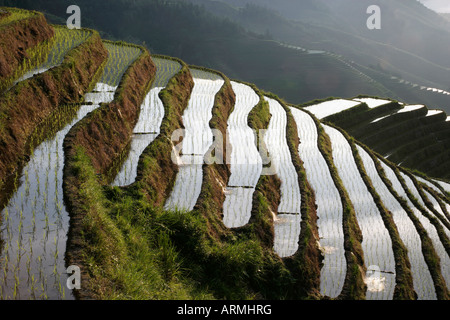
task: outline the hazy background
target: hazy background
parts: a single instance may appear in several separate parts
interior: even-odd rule
[[[422,3],[429,8],[437,12],[448,13],[450,13],[450,1],[448,0],[418,0]]]
[[[218,0],[111,0],[105,1],[75,0],[0,0],[0,4],[44,11],[51,22],[64,24],[68,16],[65,9],[74,3],[81,8],[81,26],[99,30],[104,38],[137,43],[147,46],[151,52],[178,57],[191,64],[204,66],[222,71],[229,77],[254,83],[262,89],[273,92],[291,103],[300,104],[315,99],[334,96],[347,98],[362,94],[397,99],[406,103],[424,104],[431,108],[443,109],[450,115],[450,96],[434,91],[439,90],[450,91],[450,19],[424,6],[445,10],[450,4],[447,0],[422,0],[424,4],[416,0]],[[381,9],[381,30],[369,30],[366,25],[369,16],[366,12],[369,5],[378,5]]]

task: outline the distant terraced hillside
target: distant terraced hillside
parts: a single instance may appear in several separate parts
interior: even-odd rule
[[[450,118],[443,110],[431,110],[423,105],[409,105],[381,99],[365,98],[358,100],[368,104],[359,106],[350,102],[341,104],[336,100],[337,105],[340,105],[342,109],[334,109],[325,115],[320,112],[321,106],[316,106],[317,111],[316,115],[323,120],[329,121],[344,129],[351,135],[396,164],[422,172],[439,179],[450,179],[450,173]]]
[[[152,55],[145,48],[120,42],[102,41],[94,30],[66,30],[41,21],[44,26],[70,38],[85,35],[68,47],[52,46],[46,57],[61,56],[63,60],[36,73],[32,64],[9,82],[12,87],[0,94],[0,180],[1,184],[0,297],[4,299],[329,299],[397,299],[448,300],[450,296],[450,184],[446,179],[432,179],[407,170],[373,151],[350,135],[369,121],[368,114],[378,123],[424,110],[390,101],[371,98],[338,99],[295,106],[249,83],[229,79],[225,74],[198,66],[190,66],[178,58]],[[72,264],[81,269],[81,289],[67,290],[65,269]],[[441,112],[421,115],[417,119],[441,117]],[[349,122],[356,130],[341,130]],[[25,72],[31,76],[16,83]]]

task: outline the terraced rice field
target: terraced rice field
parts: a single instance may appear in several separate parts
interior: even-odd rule
[[[104,69],[101,81],[102,84],[105,84],[113,87],[117,87],[119,85],[120,81],[128,66],[141,54],[141,50],[137,46],[127,45],[119,46],[113,42],[105,41],[104,45],[108,51],[110,61],[114,61],[114,63],[107,63]]]
[[[435,182],[439,184],[444,190],[445,191],[449,193],[450,193],[450,184],[443,181],[441,181],[435,180]]]
[[[358,222],[363,235],[362,247],[364,252],[366,267],[377,266],[380,270],[385,272],[379,283],[368,284],[366,299],[392,299],[395,281],[394,277],[391,273],[395,271],[395,264],[391,240],[380,213],[372,197],[363,181],[354,159],[349,143],[341,133],[337,130],[328,126],[324,126],[325,131],[329,136],[331,140],[334,161],[345,188],[349,194],[352,203],[355,209]]]
[[[405,181],[409,190],[412,194],[418,201],[420,205],[430,216],[434,215],[432,211],[427,207],[423,199],[413,181],[409,176],[403,173],[400,173],[401,176]],[[437,218],[438,223],[443,227],[445,233],[446,233],[447,237],[450,237],[450,229],[446,228],[444,224],[442,224],[442,220],[438,219]],[[424,193],[427,200],[428,199],[433,199],[429,193],[425,191]],[[434,204],[437,205],[436,201]]]
[[[116,76],[114,81],[109,80],[112,73],[102,75],[96,87],[97,91],[89,93],[86,98],[91,104],[79,106],[75,116],[52,136],[45,140],[34,149],[32,156],[18,178],[13,193],[6,206],[1,213],[3,220],[1,237],[4,241],[5,245],[1,253],[2,266],[0,278],[0,297],[4,299],[73,299],[72,292],[66,288],[67,275],[64,262],[68,228],[69,228],[69,216],[63,200],[63,174],[64,160],[63,141],[70,128],[90,112],[98,107],[100,103],[107,103],[113,99],[113,91],[117,86],[120,79]],[[122,47],[114,45],[108,48],[117,54],[110,54],[107,64],[110,68],[114,66],[118,73],[122,74],[133,60],[124,58],[127,50],[125,48],[123,57],[118,54]],[[108,86],[104,82],[108,82],[113,86]]]
[[[443,179],[449,179],[450,157],[448,150],[448,140],[450,129],[447,115],[441,110],[431,110],[424,105],[408,104],[376,98],[355,98],[348,101],[356,101],[366,103],[369,109],[364,110],[360,108],[347,108],[343,99],[336,99],[306,107],[319,118],[329,121],[348,132],[349,134],[398,165],[420,171],[431,177]],[[328,111],[322,106],[331,105],[335,103],[337,107]]]
[[[27,10],[23,10],[18,8],[8,8],[7,12],[11,14],[4,16],[0,19],[0,27],[2,27],[13,22],[28,18],[33,16],[35,14]]]
[[[301,211],[301,195],[298,180],[298,175],[293,164],[288,144],[286,134],[287,119],[286,112],[278,101],[265,97],[266,101],[269,103],[271,118],[268,128],[264,136],[264,141],[271,159],[271,167],[273,171],[268,173],[276,174],[281,179],[281,198],[278,207],[278,214],[274,224],[275,232],[274,247],[276,252],[282,257],[290,256],[296,252],[298,248],[298,241],[300,233]]]
[[[360,101],[358,102],[366,103],[368,107],[372,109],[389,103],[392,101],[388,100],[371,98],[356,98],[355,101]]]
[[[215,96],[224,83],[224,80],[216,74],[211,73],[196,69],[190,69],[194,80],[194,87],[187,107],[183,115],[184,132],[181,151],[182,152],[181,161],[175,183],[172,192],[166,201],[165,210],[184,210],[191,211],[194,207],[200,194],[202,183],[202,170],[203,158],[206,153],[213,142],[213,135],[208,123],[211,119]]]
[[[70,30],[65,27],[59,26],[54,28],[55,32],[55,35],[51,42],[41,44],[37,51],[45,52],[49,53],[45,61],[36,67],[28,71],[13,83],[13,86],[38,74],[43,73],[48,70],[59,65],[63,62],[64,58],[69,51],[86,41],[92,33],[91,31],[82,29],[74,29]]]
[[[342,99],[333,100],[327,101],[304,108],[315,115],[318,119],[322,119],[334,114],[350,109],[356,106],[361,103],[359,101],[355,101]]]
[[[408,255],[412,265],[411,270],[413,274],[414,287],[420,299],[436,299],[435,291],[433,286],[433,282],[422,252],[421,241],[417,231],[414,225],[405,212],[399,203],[388,189],[380,177],[372,160],[365,150],[358,146],[358,151],[362,158],[366,170],[373,184],[385,206],[392,214],[395,223],[398,229],[401,238],[408,250]],[[386,271],[394,272],[394,266],[391,262],[391,264]],[[390,178],[394,177],[390,173]]]
[[[435,191],[436,192],[441,195],[443,195],[442,191],[436,186],[431,182],[421,177],[417,176],[414,177],[420,182],[424,184]]]
[[[160,128],[164,115],[164,107],[159,95],[160,91],[164,89],[171,78],[181,69],[181,65],[175,61],[163,58],[153,57],[153,60],[157,68],[157,72],[151,88],[144,101],[141,107],[139,118],[137,123],[133,130],[133,136],[130,145],[129,155],[122,165],[112,184],[116,186],[124,186],[129,185],[134,182],[137,174],[137,166],[140,156],[148,145],[156,139],[160,132]]]
[[[433,245],[441,261],[441,271],[445,279],[450,279],[450,258],[443,245],[440,239],[435,226],[423,215],[419,209],[414,206],[414,205],[409,199],[405,191],[393,170],[380,160],[379,160],[388,178],[398,195],[405,199],[409,208],[413,211],[414,215],[418,218],[423,227],[425,228],[433,243]],[[415,189],[415,187],[411,185],[411,180],[409,179],[408,185],[412,188]],[[450,285],[450,281],[447,280],[447,289]],[[432,294],[429,298],[436,298]],[[414,194],[418,194],[416,189]],[[429,291],[432,292],[432,287]]]
[[[442,208],[439,203],[433,195],[428,192],[429,191],[424,190],[425,197],[432,203],[432,208],[437,212],[439,216],[441,221],[445,221],[446,220],[444,212]],[[448,219],[447,220],[448,222]]]
[[[346,271],[346,265],[344,245],[343,222],[343,210],[339,193],[332,178],[329,168],[318,147],[318,135],[316,125],[311,117],[305,112],[291,107],[291,111],[297,124],[298,130],[298,135],[301,142],[299,146],[299,156],[304,162],[307,178],[315,193],[316,198],[320,243],[324,256],[323,266],[321,272],[321,294],[327,295],[334,298],[338,296],[342,289],[344,283]]]
[[[224,213],[223,221],[226,226],[230,228],[241,227],[248,223],[251,215],[252,201],[252,196],[262,171],[262,160],[256,145],[254,131],[247,125],[248,116],[250,112],[259,102],[260,98],[249,85],[231,81],[232,87],[236,95],[236,102],[233,111],[229,117],[228,122],[227,133],[231,149],[230,169],[231,173],[228,184],[225,200],[223,207]]]
[[[209,212],[218,222],[217,230],[208,224],[209,233],[225,228],[227,237],[234,241],[257,228],[259,233],[268,238],[264,253],[275,256],[280,264],[309,258],[295,256],[312,243],[323,258],[320,268],[320,283],[316,289],[322,297],[339,298],[345,286],[360,277],[366,284],[365,298],[372,300],[392,300],[399,281],[397,234],[407,251],[405,261],[409,261],[414,291],[421,300],[439,298],[438,286],[440,277],[445,280],[446,290],[450,289],[450,260],[448,249],[450,230],[448,189],[450,184],[444,180],[429,180],[402,170],[369,151],[334,127],[317,121],[366,103],[374,117],[363,121],[376,125],[393,115],[417,111],[425,106],[400,105],[400,111],[385,110],[388,114],[375,114],[393,101],[371,98],[337,99],[302,108],[285,106],[281,100],[262,95],[256,87],[236,81],[230,81],[236,99],[227,118],[220,121],[226,122],[228,166],[224,166],[228,178],[226,186],[219,181],[221,192],[218,212]],[[64,139],[71,128],[102,103],[111,102],[125,72],[143,51],[135,46],[105,42],[109,55],[101,77],[93,90],[85,95],[83,105],[62,107],[51,135],[36,137],[32,155],[16,177],[15,183],[1,212],[0,299],[74,299],[73,293],[65,287],[67,277],[64,259],[70,219],[63,197]],[[178,170],[171,190],[164,198],[159,211],[145,216],[146,222],[173,218],[174,210],[182,211],[182,218],[197,214],[195,207],[201,194],[206,165],[204,157],[215,141],[210,125],[217,95],[227,82],[226,78],[213,71],[191,67],[193,86],[182,116],[183,139],[179,146],[180,154],[175,157]],[[143,152],[159,136],[166,109],[158,95],[182,68],[180,63],[167,57],[153,56],[156,67],[156,77],[140,108],[139,118],[134,128],[127,156],[110,185],[118,188],[103,187],[119,194],[135,183],[138,162]],[[280,182],[278,210],[270,210],[262,220],[270,230],[253,225],[246,229],[253,214],[255,195],[263,198],[262,192],[254,193],[263,175],[276,175]],[[43,72],[60,63],[69,50],[86,40],[89,32],[80,30],[76,35],[57,27],[57,36],[47,62],[31,72]],[[266,130],[258,135],[249,127],[249,115],[264,98],[268,105],[271,117]],[[354,255],[346,243],[361,242],[364,260],[358,261],[367,272],[361,275],[350,268],[346,257]],[[295,121],[299,143],[296,152],[306,172],[299,172],[290,146],[289,113]],[[353,210],[363,237],[360,241],[345,228],[349,218],[345,213]],[[255,255],[254,241],[247,247],[226,244],[218,250],[234,250],[236,261],[248,251]],[[175,244],[158,247],[158,255],[168,259],[170,251],[175,252]],[[256,137],[262,137],[270,160],[270,166],[262,161],[260,141]],[[316,203],[302,203],[301,182],[314,192],[303,197]],[[429,256],[434,251],[439,259],[439,269],[434,269]],[[313,229],[314,236],[302,234],[302,224]],[[430,112],[430,117],[439,116],[441,112]],[[216,210],[209,203],[206,210]],[[425,247],[429,237],[431,248]],[[182,223],[195,221],[187,219]]]

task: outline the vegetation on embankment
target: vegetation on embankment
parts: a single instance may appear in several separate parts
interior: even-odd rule
[[[256,185],[255,192],[253,193],[252,210],[249,225],[241,228],[246,229],[250,232],[254,233],[259,237],[263,245],[269,250],[273,250],[275,233],[274,228],[275,214],[278,210],[278,206],[281,198],[281,181],[275,172],[264,173],[265,170],[272,170],[271,156],[268,152],[264,139],[265,130],[267,130],[272,116],[270,112],[270,108],[268,103],[264,98],[263,94],[254,85],[246,83],[259,95],[259,103],[249,112],[247,121],[250,128],[254,130],[255,138],[254,143],[257,147],[263,164],[263,171]]]
[[[343,129],[350,135],[367,145],[373,150],[384,155],[389,155],[389,160],[409,168],[420,170],[431,176],[449,179],[450,155],[448,148],[450,141],[447,136],[450,129],[449,123],[445,121],[447,116],[444,112],[427,116],[428,110],[426,106],[411,111],[397,113],[401,107],[399,103],[394,100],[386,104],[371,109],[363,104],[330,116],[324,119]]]
[[[184,128],[182,117],[184,111],[188,105],[189,100],[194,84],[193,80],[188,67],[182,60],[175,60],[182,65],[181,70],[173,77],[169,81],[167,85],[159,94],[164,106],[164,116],[160,128],[160,133],[156,139],[145,149],[139,160],[136,182],[138,189],[143,191],[147,200],[155,206],[163,206],[165,200],[169,194],[175,181],[178,170],[177,165],[173,162],[171,154],[175,147],[172,136],[175,130]]]
[[[403,112],[399,113],[395,111],[392,113],[388,113],[374,117],[367,117],[367,120],[361,124],[353,128],[345,129],[347,133],[354,137],[358,137],[359,141],[366,139],[375,134],[382,134],[385,129],[395,126],[409,120],[425,116],[427,113],[427,109],[425,106],[421,108],[407,112]],[[388,135],[381,137],[385,140],[390,136]],[[374,122],[373,121],[385,116],[383,118]],[[339,127],[345,128],[343,125]]]
[[[361,140],[369,145],[372,145],[378,149],[380,149],[380,154],[397,148],[408,143],[413,143],[420,138],[449,128],[448,124],[445,121],[445,114],[426,117],[427,116],[421,116],[418,111],[415,117],[404,117],[400,120],[392,124],[380,127],[375,132],[366,132],[364,137]],[[342,129],[346,130],[346,126],[341,126]],[[402,157],[409,155],[407,152]],[[358,139],[358,135],[354,137]]]
[[[364,256],[361,244],[362,242],[362,233],[357,220],[355,210],[348,194],[339,175],[333,160],[331,140],[316,117],[306,110],[302,110],[309,114],[316,124],[318,135],[318,147],[326,162],[330,171],[334,183],[339,193],[342,204],[343,212],[343,220],[344,242],[345,256],[347,263],[347,271],[343,288],[337,299],[343,299],[360,300],[365,298],[367,286],[364,282],[366,267],[364,261]]]
[[[294,276],[296,283],[295,290],[291,289],[293,297],[298,297],[312,299],[320,299],[320,270],[322,266],[323,257],[319,245],[319,235],[317,223],[317,213],[315,199],[315,194],[307,179],[306,173],[302,161],[299,156],[298,150],[300,142],[297,125],[293,116],[285,101],[281,99],[275,94],[268,92],[263,92],[264,96],[271,98],[279,102],[286,113],[287,118],[286,131],[286,137],[292,161],[298,176],[298,180],[301,196],[301,215],[300,232],[297,251],[293,256],[287,257],[282,259],[287,267]],[[259,181],[257,189],[265,198],[270,199],[271,187],[270,189],[271,182],[264,178]],[[272,210],[276,212],[274,207]]]
[[[182,113],[187,104],[192,85],[189,69],[183,64],[183,68],[170,82],[161,96],[168,110],[163,121],[159,144],[152,143],[140,158],[138,182],[126,187],[103,187],[90,158],[80,146],[70,149],[70,168],[66,168],[65,191],[71,199],[71,225],[67,255],[69,264],[80,265],[82,273],[82,291],[75,290],[78,298],[113,299],[259,299],[306,298],[298,295],[302,284],[274,252],[272,246],[267,246],[264,233],[253,232],[255,228],[271,226],[273,218],[268,211],[252,219],[247,227],[231,230],[223,226],[221,213],[224,197],[224,190],[229,174],[228,163],[205,165],[201,197],[192,212],[162,211],[164,192],[157,184],[166,181],[166,173],[157,169],[158,162],[151,166],[153,159],[152,150],[160,150],[166,143],[168,155],[161,153],[161,160],[170,158],[172,147],[170,139],[171,130],[180,128]],[[225,82],[215,99],[211,127],[226,132],[227,120],[234,106],[235,96],[229,81],[224,75]],[[266,200],[258,197],[262,204]]]
[[[436,191],[431,188],[428,187],[428,186],[418,182],[417,180],[413,180],[419,192],[419,193],[423,200],[427,208],[440,220],[443,225],[447,227],[450,231],[450,223],[448,219],[448,212],[446,216],[447,211],[444,204],[440,198]],[[433,203],[432,202],[426,195],[424,191],[428,191],[431,196],[435,198],[435,199],[438,203],[444,215],[439,212],[437,208],[435,208]]]
[[[426,175],[422,173],[415,171],[415,175],[413,174],[408,170],[404,168],[396,166],[394,163],[384,158],[379,154],[378,154],[362,143],[358,142],[358,144],[363,148],[371,155],[373,159],[377,159],[392,169],[412,204],[433,224],[436,229],[442,243],[448,254],[450,254],[450,240],[445,232],[444,228],[450,229],[450,224],[444,216],[438,213],[424,193],[424,189],[427,191],[439,201],[439,196],[434,190],[423,184],[418,182],[415,176],[416,175],[426,179]],[[424,203],[425,207],[420,204],[419,199],[415,197],[409,188],[402,174],[403,174],[409,177],[417,191],[420,198]],[[375,161],[376,166],[381,177],[385,179],[385,173],[378,161]],[[386,179],[386,184],[389,185],[389,184]]]
[[[30,58],[30,51],[36,46],[43,42],[51,39],[54,35],[54,30],[47,22],[42,13],[12,8],[7,8],[3,7],[9,14],[0,21],[0,90],[6,89],[4,88],[13,78],[17,77],[16,71],[26,59]]]
[[[232,88],[230,80],[223,73],[217,73],[223,78],[224,82],[222,87],[216,95],[211,119],[209,123],[211,129],[220,132],[221,136],[215,136],[213,144],[206,154],[204,159],[207,164],[203,164],[203,174],[202,187],[199,198],[194,208],[197,211],[204,217],[207,225],[208,236],[219,240],[221,235],[229,232],[223,223],[223,204],[225,200],[225,191],[231,174],[230,167],[231,144],[227,143],[227,122],[230,115],[233,112],[236,100],[236,96]],[[212,70],[201,68],[200,69],[208,72],[212,72]]]
[[[438,299],[443,300],[448,300],[449,296],[445,281],[441,272],[440,259],[436,252],[432,242],[426,230],[419,219],[408,205],[407,201],[398,194],[393,187],[384,170],[381,166],[376,158],[366,146],[361,145],[369,154],[374,162],[379,175],[385,184],[389,191],[400,204],[414,225],[418,233],[422,243],[422,251],[426,262],[430,271],[434,284]],[[425,215],[433,224],[433,220],[430,215],[426,214]],[[446,241],[442,243],[448,242],[448,240],[444,233],[442,235]]]
[[[147,50],[141,48],[142,53],[128,69],[122,79],[111,103],[104,104],[74,125],[66,136],[64,142],[65,161],[64,174],[64,193],[71,217],[69,233],[67,244],[66,257],[69,264],[78,265],[82,271],[82,280],[86,287],[81,291],[75,290],[76,296],[82,298],[96,296],[91,291],[99,284],[90,280],[95,279],[99,281],[109,281],[109,279],[102,280],[100,275],[97,279],[94,269],[96,265],[100,263],[103,267],[118,258],[122,262],[124,258],[125,250],[123,241],[117,228],[108,217],[102,185],[107,179],[107,173],[120,156],[131,138],[133,128],[138,118],[141,104],[144,99],[154,77],[156,69]]]
[[[320,250],[319,241],[319,234],[317,222],[318,217],[314,191],[308,182],[305,169],[302,161],[299,156],[298,150],[300,142],[297,125],[291,112],[284,101],[277,99],[285,110],[287,115],[287,122],[286,135],[292,161],[297,172],[299,185],[301,194],[301,226],[299,246],[298,250],[294,256],[283,259],[290,270],[295,274],[297,279],[300,279],[299,287],[302,296],[308,296],[312,298],[319,298],[320,290],[320,271],[323,264],[323,256]]]
[[[391,113],[400,109],[401,107],[399,103],[394,101],[382,105],[375,108],[369,108],[366,103],[362,103],[354,107],[332,115],[327,117],[322,120],[328,121],[342,128],[348,128],[349,133],[367,124],[374,119]]]
[[[215,298],[238,299],[258,298],[263,299],[269,298],[278,299],[287,295],[293,279],[281,260],[273,251],[273,218],[271,213],[266,210],[263,212],[253,209],[249,223],[242,228],[228,229],[223,223],[223,204],[225,200],[225,191],[230,174],[229,159],[231,151],[225,139],[227,135],[227,120],[233,110],[235,102],[235,96],[229,79],[220,73],[218,74],[226,81],[216,96],[210,125],[212,129],[220,130],[224,138],[223,142],[215,140],[215,152],[224,152],[221,156],[214,154],[217,160],[223,159],[225,162],[218,162],[211,165],[203,165],[203,174],[202,191],[194,210],[188,215],[200,216],[203,227],[202,240],[188,247],[180,241],[176,241],[182,252],[195,252],[186,259],[192,264],[189,268],[195,270],[195,279],[200,282],[202,287],[208,287]],[[249,122],[256,122],[263,127],[267,127],[270,116],[267,105],[260,94],[260,101],[249,116]],[[257,194],[253,200],[266,207],[266,199]],[[199,251],[198,247],[204,248]]]
[[[175,243],[180,247],[180,252],[185,252],[186,261],[190,262],[189,269],[195,270],[195,280],[200,282],[202,287],[209,288],[215,298],[238,299],[252,298],[267,299],[302,299],[314,297],[309,289],[303,285],[309,280],[304,279],[303,269],[297,269],[296,259],[290,264],[276,254],[273,248],[274,233],[273,222],[273,212],[277,211],[280,195],[280,180],[275,176],[261,176],[254,193],[251,217],[248,224],[239,228],[228,229],[223,225],[222,218],[223,203],[225,198],[224,193],[230,172],[227,163],[222,164],[204,165],[204,175],[201,195],[194,211],[188,214],[193,217],[200,217],[203,227],[203,239],[186,245],[187,239],[180,239],[174,234]],[[218,128],[225,133],[227,119],[233,108],[234,102],[234,94],[228,79],[224,75],[225,84],[216,96],[216,100],[211,123],[212,128]],[[255,130],[267,128],[271,117],[269,107],[262,94],[254,85],[249,84],[260,97],[260,102],[253,108],[248,117],[249,126]],[[266,154],[265,150],[260,150],[261,154]]]
[[[0,185],[10,175],[14,172],[25,155],[27,141],[37,125],[51,115],[58,106],[73,103],[80,102],[85,92],[89,90],[101,73],[103,65],[107,57],[107,53],[97,32],[93,30],[91,36],[84,43],[70,51],[66,56],[62,64],[48,71],[21,82],[0,97]]]
[[[343,130],[328,123],[329,126],[333,127],[342,133],[349,143],[357,166],[363,180],[369,192],[372,196],[390,236],[394,255],[396,272],[396,285],[394,291],[394,300],[407,300],[416,299],[417,297],[413,287],[410,261],[407,255],[407,249],[400,237],[397,227],[393,219],[391,212],[387,210],[380,197],[373,185],[371,180],[366,171],[364,165],[355,145],[354,140]]]
[[[67,147],[81,147],[92,160],[92,164],[97,174],[101,175],[108,180],[110,170],[119,160],[123,155],[123,151],[130,142],[133,129],[138,120],[141,104],[150,87],[156,72],[156,68],[151,60],[150,53],[146,50],[142,48],[142,53],[129,68],[121,81],[115,94],[114,99],[111,103],[103,104],[75,125],[66,138],[67,143]]]

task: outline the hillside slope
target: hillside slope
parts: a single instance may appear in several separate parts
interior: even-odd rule
[[[373,98],[355,98],[356,101],[368,103],[370,106],[353,106],[348,103],[348,109],[335,109],[327,113],[321,112],[320,108],[316,107],[316,115],[325,120],[331,122],[344,129],[354,137],[364,143],[396,164],[426,173],[431,177],[449,179],[449,166],[450,156],[448,151],[449,143],[449,131],[450,127],[449,116],[441,110],[430,109],[423,105],[407,105],[393,101]]]
[[[444,180],[436,181],[409,171],[387,160],[324,119],[338,111],[372,108],[372,113],[400,109],[398,103],[372,105],[373,101],[329,100],[325,106],[316,101],[304,106],[293,105],[253,84],[231,79],[224,73],[203,67],[190,65],[177,58],[152,54],[143,47],[119,42],[100,41],[96,31],[90,31],[91,36],[66,54],[65,63],[24,80],[47,93],[52,75],[79,71],[78,78],[84,91],[63,90],[79,104],[67,99],[53,99],[49,105],[56,111],[42,116],[42,121],[24,123],[25,139],[32,143],[22,162],[16,164],[16,176],[1,191],[1,292],[1,298],[102,299],[371,299],[397,299],[448,300],[450,296],[450,183]],[[65,294],[67,275],[64,270],[69,265],[79,266],[82,286]],[[87,49],[98,53],[98,64],[83,66],[90,59],[73,59]],[[20,99],[30,98],[31,92],[12,90]],[[11,112],[10,121],[20,121],[20,115]],[[116,183],[117,175],[127,183]],[[7,152],[13,144],[3,143]],[[134,163],[133,172],[129,170],[128,162]]]
[[[386,88],[391,92],[380,96],[395,98],[410,103],[419,103],[449,111],[450,96],[418,90],[423,86],[447,91],[449,77],[448,62],[445,58],[448,54],[448,42],[450,27],[448,22],[416,1],[358,1],[356,5],[354,1],[279,1],[275,2],[263,0],[229,1],[193,0],[184,0],[203,6],[210,12],[220,17],[225,17],[253,32],[304,50],[325,51],[339,55],[338,59],[372,79],[373,85]],[[366,26],[366,21],[369,16],[365,10],[371,5],[377,5],[381,8],[382,30],[369,30]]]
[[[190,64],[207,66],[225,73],[231,78],[235,78],[254,83],[264,90],[275,92],[285,99],[297,103],[330,96],[354,96],[361,93],[380,96],[392,96],[389,88],[360,76],[359,71],[349,68],[346,64],[332,56],[319,54],[309,55],[281,46],[279,42],[284,39],[275,39],[269,35],[251,30],[245,30],[245,25],[227,18],[217,16],[198,6],[183,1],[160,1],[156,0],[142,1],[114,0],[107,6],[97,2],[82,0],[77,3],[83,10],[83,25],[104,32],[104,36],[112,40],[124,40],[140,44],[145,43],[152,52],[179,57]],[[22,0],[1,0],[0,4],[9,5],[44,11],[58,23],[62,23],[67,19],[66,8],[72,3],[68,0],[60,1],[56,4],[47,0],[28,1]],[[311,33],[308,38],[313,41]],[[109,22],[116,21],[115,25]],[[98,17],[100,10],[102,15]]]

